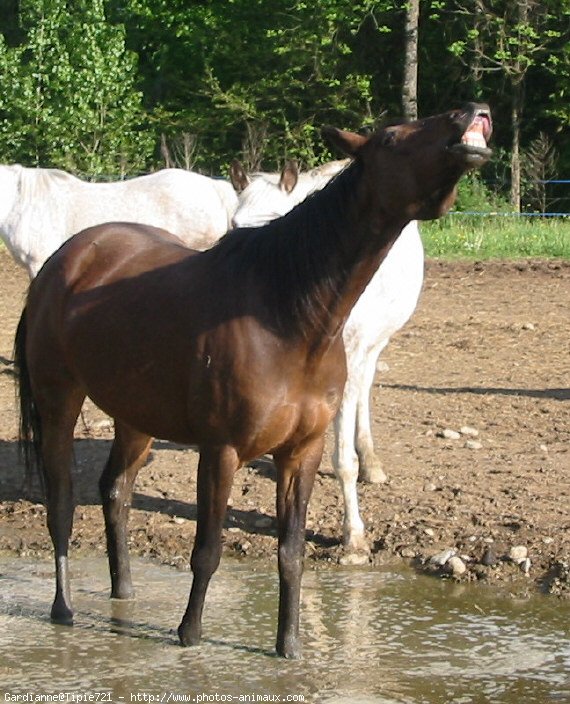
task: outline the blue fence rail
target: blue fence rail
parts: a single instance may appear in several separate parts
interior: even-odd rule
[[[487,217],[485,216],[514,217],[533,217],[537,218],[548,217],[561,217],[563,218],[570,217],[570,213],[564,212],[503,212],[489,211],[485,212],[479,211],[449,211],[448,215],[461,215],[480,216]]]

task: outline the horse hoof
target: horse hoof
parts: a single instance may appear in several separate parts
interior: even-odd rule
[[[53,624],[68,626],[73,626],[73,612],[67,609],[56,609],[52,608],[50,619]]]
[[[343,539],[343,557],[341,557],[341,564],[364,564],[369,560],[370,552],[370,548],[363,534],[346,534]]]
[[[277,655],[286,659],[293,660],[301,660],[301,652],[299,648],[287,649],[279,650],[281,649],[277,648]]]
[[[298,641],[292,641],[294,642],[276,643],[276,652],[278,656],[288,659],[293,660],[301,660],[301,650],[300,645]]]
[[[361,467],[360,469],[358,478],[360,482],[375,484],[379,484],[386,483],[388,478],[384,472],[380,463],[378,462],[372,465]]]
[[[191,632],[191,629],[185,628],[182,623],[178,628],[178,634],[180,642],[183,647],[190,647],[199,645],[201,640],[201,636],[199,633],[197,634]]]
[[[359,549],[358,551],[348,551],[343,555],[339,558],[339,563],[344,566],[362,566],[367,565],[370,561],[370,556],[368,550]]]

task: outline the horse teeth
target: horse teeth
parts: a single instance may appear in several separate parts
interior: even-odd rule
[[[487,144],[485,139],[481,133],[476,131],[471,131],[464,134],[462,139],[462,143],[471,146],[475,147],[486,148]]]

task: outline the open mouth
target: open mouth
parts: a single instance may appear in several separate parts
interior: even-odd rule
[[[492,124],[489,110],[478,109],[463,134],[460,142],[452,145],[448,148],[452,153],[463,155],[470,164],[476,165],[485,162],[490,158],[492,151],[487,145],[492,132]]]

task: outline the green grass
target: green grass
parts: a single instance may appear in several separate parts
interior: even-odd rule
[[[452,214],[438,220],[420,223],[422,238],[427,256],[450,259],[487,259],[494,258],[513,259],[530,257],[537,258],[557,258],[570,259],[570,218],[549,218],[506,216],[496,215],[480,216]]]

